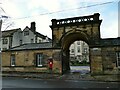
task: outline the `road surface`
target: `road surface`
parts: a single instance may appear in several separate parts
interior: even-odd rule
[[[2,83],[2,87],[5,88],[85,88],[83,89],[92,88],[118,88],[120,84],[120,81],[119,83],[117,82],[102,82],[92,81],[88,81],[72,80],[61,80],[57,79],[59,80],[54,79],[48,80],[38,79],[26,78],[10,77],[3,77]]]

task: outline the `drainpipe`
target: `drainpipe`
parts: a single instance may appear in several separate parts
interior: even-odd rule
[[[0,42],[1,40],[0,45],[1,45],[0,49],[1,48],[0,52],[1,54],[2,46],[2,30],[1,32],[2,24],[2,20],[0,20]]]
[[[2,20],[0,20],[0,42],[1,40],[0,45],[1,43],[0,52],[0,73],[3,73],[1,72],[2,68],[1,70],[2,66],[2,54],[1,56],[2,52],[1,49],[2,51],[2,34],[1,30],[2,26]]]

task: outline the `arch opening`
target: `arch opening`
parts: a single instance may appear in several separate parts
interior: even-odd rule
[[[74,73],[78,72],[82,74],[88,74],[90,71],[90,62],[89,58],[90,60],[89,55],[89,45],[85,42],[81,40],[77,41],[76,41],[70,45],[69,50],[69,60],[70,68],[70,72]]]
[[[86,35],[88,34],[82,31],[78,30],[72,31],[74,30],[68,32],[64,35],[63,36],[61,40],[61,43],[62,49],[66,51],[74,41],[82,40],[83,41],[87,43],[88,45],[89,43],[89,35]]]
[[[62,52],[62,65],[63,73],[65,73],[67,71],[71,71],[72,67],[71,69],[71,61],[72,63],[71,58],[71,52],[72,52],[70,48],[71,48],[71,44],[72,45],[75,43],[79,42],[86,45],[88,50],[88,52],[89,52],[89,37],[86,33],[79,30],[80,31],[75,30],[77,31],[72,32],[74,31],[67,32],[63,37],[61,40]],[[74,49],[79,47],[79,50],[81,47],[81,52],[78,52],[78,57],[76,58],[77,57],[73,57],[77,59],[82,55],[82,58],[83,57],[85,57],[85,55],[83,56],[82,54],[83,54],[82,52],[83,50],[82,45],[78,45],[77,47],[77,44],[74,48]],[[75,61],[79,63],[77,64],[81,64],[83,63],[79,62],[81,60],[77,61],[77,60]],[[85,58],[88,58],[89,61],[90,61],[89,58],[89,54],[89,53],[88,54],[87,52],[88,56]],[[89,70],[90,72],[90,64],[88,68]],[[89,65],[90,62],[89,62],[88,62]],[[79,55],[80,53],[81,55]],[[81,69],[80,67],[79,69]]]

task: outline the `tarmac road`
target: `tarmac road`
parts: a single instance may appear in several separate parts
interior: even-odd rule
[[[10,77],[3,77],[2,83],[2,87],[5,88],[85,88],[83,89],[92,88],[118,88],[120,84],[120,82],[102,82],[98,81],[100,82],[96,81],[88,81],[72,80],[61,80],[57,79],[59,80],[55,79],[47,80],[43,79],[45,80],[41,79],[26,78]],[[3,88],[2,90],[4,90]]]

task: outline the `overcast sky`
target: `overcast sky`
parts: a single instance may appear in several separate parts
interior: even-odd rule
[[[6,29],[21,28],[22,30],[27,26],[31,27],[30,26],[30,23],[34,21],[36,22],[36,30],[42,34],[46,35],[51,38],[52,38],[52,32],[49,26],[50,24],[51,26],[51,19],[58,19],[67,18],[86,15],[91,15],[95,13],[100,13],[100,19],[102,19],[103,20],[101,26],[101,37],[104,38],[111,38],[118,37],[118,0],[94,0],[96,1],[90,0],[0,0],[0,6],[2,9],[0,10],[1,14],[0,12],[1,15],[6,15],[12,18],[4,20],[4,24],[6,26],[3,26],[2,30],[3,30],[7,27],[9,28]],[[78,8],[80,7],[84,7],[93,5],[97,5],[98,6],[94,6],[85,8]],[[101,3],[105,3],[108,2],[113,2],[111,3],[101,5]],[[56,13],[50,14],[48,14],[52,12],[56,12]],[[11,25],[5,23],[8,23],[8,21]],[[63,11],[61,12],[57,12],[58,11]],[[3,8],[4,10],[4,11],[2,10]],[[8,27],[9,25],[10,27]],[[45,15],[42,15],[43,14]],[[15,23],[12,23],[13,22]]]

